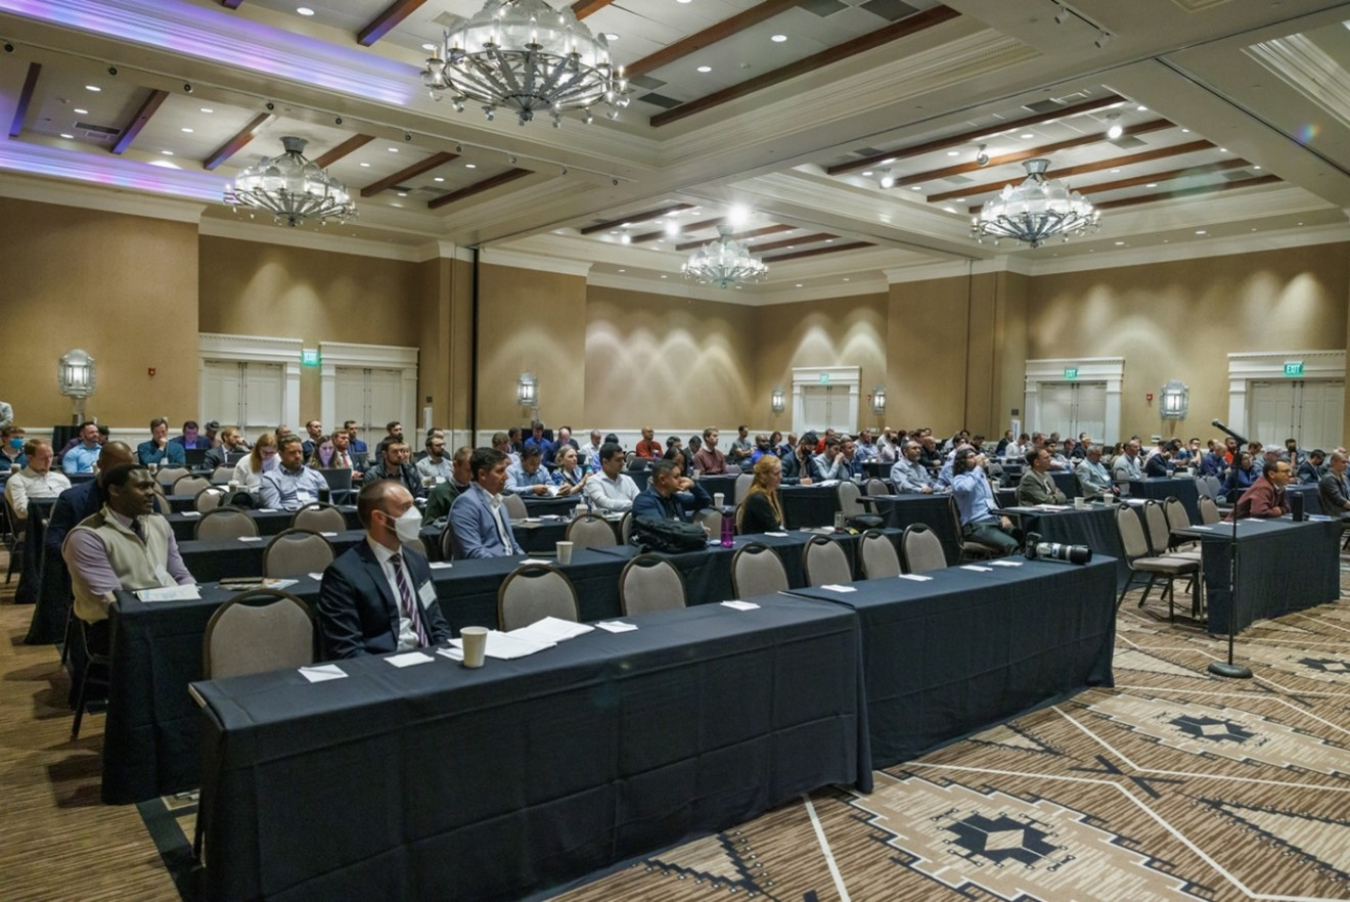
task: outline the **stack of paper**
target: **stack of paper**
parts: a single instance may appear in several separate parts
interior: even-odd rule
[[[741,611],[757,610],[760,606],[754,603],[736,600],[731,600],[720,603],[723,605]]]
[[[485,656],[502,660],[506,660],[528,656],[555,646],[554,642],[543,643],[493,630],[486,635]],[[452,639],[451,646],[462,654],[463,643],[461,639]]]
[[[857,591],[855,587],[851,586],[835,584],[829,584],[821,586],[823,589],[839,593],[849,593]]]
[[[1001,560],[993,560],[989,562],[994,566],[1009,567],[1020,567],[1023,563],[1018,561],[1005,560],[999,559]]]
[[[344,678],[348,675],[335,664],[324,664],[315,666],[299,668],[299,673],[310,682],[314,683]]]
[[[966,570],[980,572],[992,572],[992,568],[983,566],[971,565],[964,565],[960,568]]]
[[[162,602],[200,599],[199,587],[195,584],[189,584],[158,588],[151,588],[136,590],[135,595],[143,602]]]
[[[933,577],[919,574],[899,574],[898,578],[914,581],[931,581]]]
[[[620,621],[600,621],[595,625],[601,629],[613,633],[617,633],[638,630],[637,625]]]
[[[593,626],[564,620],[550,616],[525,627],[510,631],[507,635],[518,639],[522,639],[552,646],[557,643],[594,630]]]

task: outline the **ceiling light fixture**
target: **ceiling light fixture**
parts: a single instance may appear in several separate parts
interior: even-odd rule
[[[788,40],[787,36],[783,34],[776,34],[771,36],[771,40],[776,43],[782,43]]]
[[[274,158],[263,158],[240,173],[225,194],[225,202],[236,208],[241,205],[271,212],[276,223],[296,226],[308,219],[316,219],[325,224],[330,218],[342,221],[357,214],[356,208],[345,186],[302,155],[308,141],[292,136],[281,138],[285,153]]]
[[[975,160],[979,167],[984,167],[988,165],[990,161],[989,155],[986,153],[987,145],[981,144],[978,148]]]
[[[1072,236],[1095,230],[1099,227],[1099,214],[1087,199],[1058,180],[1047,180],[1045,176],[1050,164],[1049,158],[1037,158],[1023,162],[1028,177],[1018,186],[1006,185],[998,196],[985,203],[979,215],[972,219],[972,235],[982,243],[985,237],[992,237],[995,247],[1003,237],[1026,243],[1035,249],[1055,235],[1063,235],[1065,242]]]
[[[1124,129],[1119,120],[1119,115],[1114,113],[1107,116],[1107,120],[1110,124],[1107,131],[1107,136],[1109,140],[1116,140],[1122,137]]]
[[[1094,41],[1094,45],[1099,49],[1103,48],[1115,37],[1109,31],[1102,30],[1098,38]]]
[[[712,284],[724,289],[738,283],[759,281],[767,274],[767,267],[760,259],[750,254],[743,244],[736,242],[732,237],[732,226],[724,223],[717,226],[719,238],[704,245],[693,253],[680,270],[685,277],[703,284]]]
[[[437,100],[448,90],[456,112],[462,112],[466,102],[480,103],[487,118],[492,121],[499,106],[516,112],[521,126],[532,120],[536,111],[548,113],[558,128],[564,113],[579,109],[583,123],[592,121],[591,107],[600,102],[608,105],[611,120],[629,103],[627,83],[620,68],[611,63],[606,37],[593,35],[567,5],[557,11],[542,0],[488,0],[480,11],[453,30],[446,30],[439,53],[429,58],[421,79]]]
[[[889,189],[893,187],[895,183],[894,177],[887,175],[880,179],[880,186],[884,189]]]

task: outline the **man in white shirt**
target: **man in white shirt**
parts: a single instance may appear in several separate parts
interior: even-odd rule
[[[426,455],[416,462],[416,468],[419,475],[424,479],[431,479],[436,482],[448,481],[453,474],[452,462],[445,454],[445,441],[442,435],[434,432],[426,441]]]
[[[25,520],[27,516],[29,498],[54,498],[72,485],[65,475],[51,470],[55,452],[49,442],[38,439],[28,439],[23,448],[28,464],[20,472],[11,476],[5,487],[5,495],[18,519]]]
[[[1124,452],[1116,458],[1112,465],[1112,480],[1117,483],[1126,483],[1132,480],[1142,479],[1143,475],[1139,456],[1141,447],[1138,440],[1131,440],[1125,447]]]
[[[598,473],[601,469],[601,452],[603,447],[601,431],[593,429],[590,434],[590,442],[583,450],[581,455],[585,468]]]
[[[618,443],[605,443],[599,452],[601,472],[587,480],[584,490],[588,502],[593,510],[621,513],[629,511],[639,492],[633,479],[624,473],[625,453]]]

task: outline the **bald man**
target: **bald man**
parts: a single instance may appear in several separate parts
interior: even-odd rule
[[[62,544],[68,532],[86,518],[98,512],[103,504],[97,478],[81,483],[62,492],[58,497],[44,535],[44,547],[48,555],[60,556]],[[126,444],[119,441],[108,441],[102,447],[96,462],[98,473],[105,473],[118,466],[136,462],[135,452]],[[165,514],[169,511],[158,511]]]

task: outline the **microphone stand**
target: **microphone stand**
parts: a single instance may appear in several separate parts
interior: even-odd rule
[[[1212,661],[1207,668],[1209,673],[1226,678],[1239,679],[1249,679],[1253,677],[1252,671],[1246,666],[1234,664],[1235,622],[1237,612],[1239,565],[1238,521],[1235,502],[1231,515],[1232,521],[1230,568],[1230,611],[1228,621],[1228,652],[1227,661]],[[1238,465],[1242,447],[1247,444],[1247,440],[1216,419],[1211,424],[1236,440],[1238,444],[1233,465]],[[1203,582],[1203,572],[1198,578]]]

